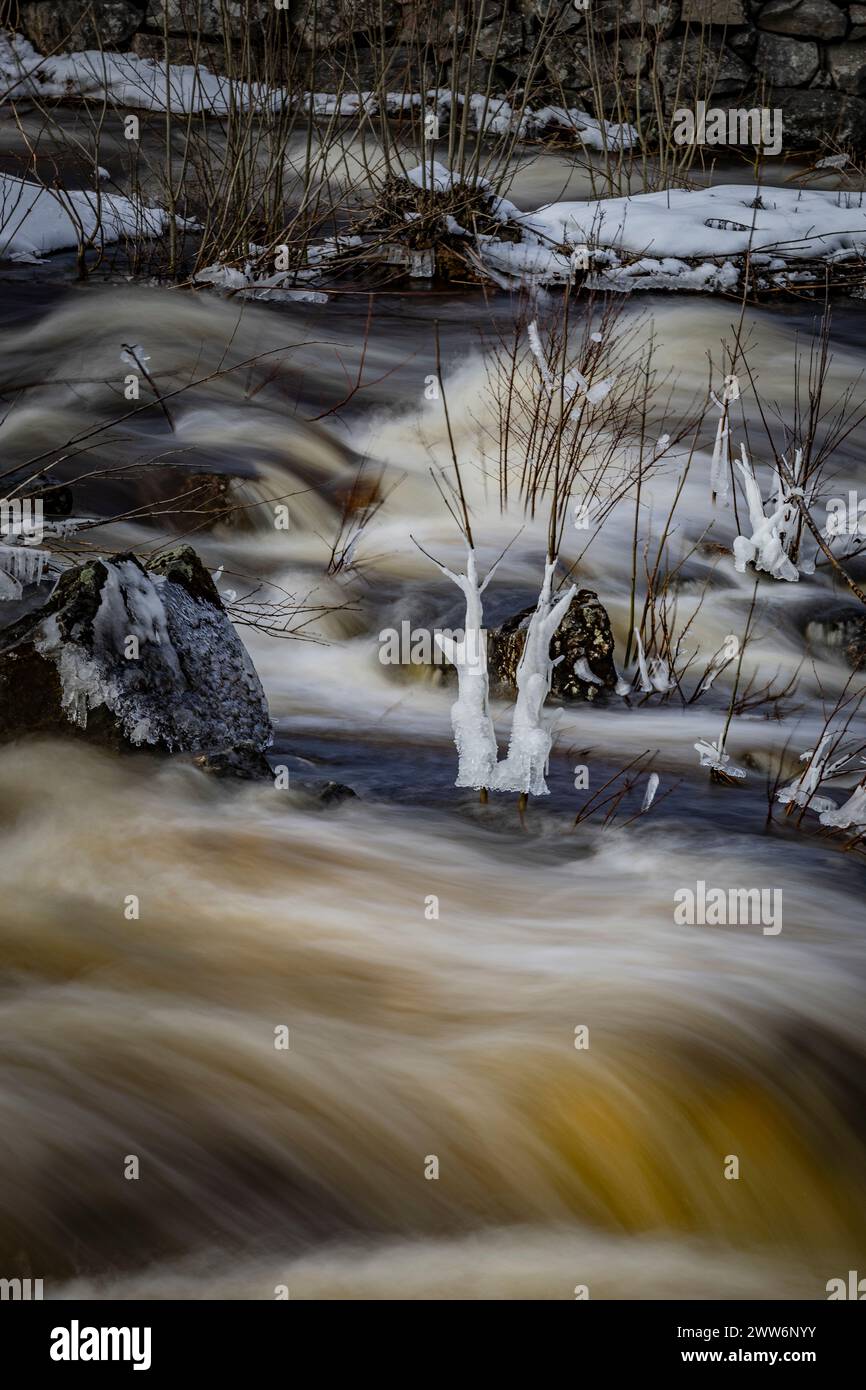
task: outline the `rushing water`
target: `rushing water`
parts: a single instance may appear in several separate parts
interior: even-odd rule
[[[825,1282],[863,1259],[864,869],[827,838],[768,821],[766,782],[812,744],[849,673],[833,648],[806,647],[805,623],[841,602],[826,570],[797,586],[764,581],[743,677],[800,684],[771,719],[760,708],[733,721],[728,748],[750,775],[737,789],[710,785],[692,744],[719,735],[731,689],[727,675],[701,701],[572,707],[560,713],[548,799],[521,819],[509,798],[483,805],[455,788],[449,686],[382,665],[377,634],[399,624],[459,626],[458,594],[417,547],[459,565],[460,540],[428,472],[450,461],[442,404],[424,400],[438,322],[454,439],[464,465],[482,568],[494,560],[523,523],[517,508],[501,515],[496,483],[480,463],[491,418],[484,353],[515,311],[506,296],[384,295],[336,297],[326,307],[244,305],[153,288],[90,286],[51,296],[17,282],[7,301],[0,367],[9,412],[2,429],[9,467],[120,413],[123,342],[142,342],[163,390],[200,380],[172,403],[173,429],[154,409],[96,436],[77,471],[116,465],[119,477],[80,495],[131,506],[158,495],[166,469],[233,472],[252,522],[192,537],[236,591],[264,576],[274,589],[329,608],[307,642],[244,630],[276,719],[276,759],[353,786],[360,799],[322,809],[300,791],[226,786],[185,765],[111,757],[81,745],[37,740],[0,751],[0,919],[3,933],[0,1242],[5,1259],[72,1296],[270,1298],[281,1283],[296,1297],[571,1298],[582,1283],[594,1297],[823,1297]],[[716,416],[710,415],[676,515],[684,566],[678,619],[694,618],[689,641],[707,658],[746,622],[755,582],[731,566],[732,513],[710,503],[707,468]],[[660,366],[674,371],[672,417],[706,389],[708,350],[716,362],[739,308],[731,303],[651,299]],[[673,894],[697,882],[783,890],[784,929],[674,925]],[[637,820],[643,781],[612,825],[571,823],[586,794],[573,788],[576,763],[608,774],[648,749],[667,797]],[[623,502],[581,562],[580,575],[608,605],[621,656],[628,628],[634,510]],[[796,335],[811,331],[811,310],[801,307],[749,313],[753,367],[769,400],[791,412]],[[341,496],[360,456],[384,468],[385,503],[361,538],[349,575],[324,578]],[[545,543],[542,520],[525,526],[488,591],[490,625],[535,599]],[[841,393],[866,366],[853,308],[834,318],[832,384]],[[640,535],[657,534],[683,462],[675,459],[647,483]],[[85,537],[86,547],[150,549],[165,536],[128,521]],[[840,493],[864,481],[863,439],[849,438],[832,462]],[[261,500],[290,496],[292,530],[279,533],[261,519]],[[496,702],[497,729],[506,740],[510,706]],[[124,918],[127,895],[140,897],[140,919]],[[139,1181],[123,1177],[129,1155],[140,1159]],[[739,1158],[739,1181],[724,1178],[728,1155]],[[290,1028],[289,1050],[273,1046],[278,1027]],[[438,1181],[424,1179],[430,1155],[439,1159]]]

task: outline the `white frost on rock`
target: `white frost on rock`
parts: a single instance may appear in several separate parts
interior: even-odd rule
[[[65,608],[61,595],[57,609],[41,620],[32,639],[34,648],[57,669],[61,687],[61,706],[69,720],[85,729],[92,712],[105,708],[129,743],[161,745],[171,751],[221,751],[245,744],[262,750],[270,741],[270,721],[262,688],[250,658],[222,608],[192,595],[183,584],[143,569],[135,559],[124,557],[98,562],[104,572],[93,622],[78,617],[75,607]]]
[[[577,590],[573,584],[554,604],[551,591],[557,560],[546,562],[543,582],[536,608],[530,619],[523,649],[516,673],[517,695],[507,756],[497,767],[494,785],[497,790],[547,795],[546,775],[552,741],[551,725],[543,718],[543,707],[550,689],[553,666],[550,656],[550,643]]]

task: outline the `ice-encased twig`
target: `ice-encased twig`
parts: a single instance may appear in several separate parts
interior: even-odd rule
[[[823,750],[834,735],[827,732],[816,749],[807,751],[801,755],[801,761],[807,761],[807,766],[801,775],[789,784],[776,792],[777,799],[781,805],[795,804],[803,808],[807,808],[822,816],[837,811],[836,803],[829,798],[815,795],[823,779],[837,771],[848,759],[843,757],[826,770],[826,759]]]
[[[436,633],[435,640],[443,654],[456,668],[458,679],[458,697],[451,709],[452,726],[458,755],[458,770],[455,786],[482,790],[492,786],[498,755],[495,732],[488,706],[489,680],[487,667],[486,636],[483,626],[482,594],[495,570],[495,565],[483,583],[479,585],[475,551],[467,545],[466,574],[457,574],[440,564],[441,571],[458,586],[464,594],[466,603],[463,640],[459,642],[447,635]]]
[[[546,774],[552,740],[551,726],[543,719],[543,706],[550,688],[554,662],[550,659],[550,642],[577,591],[573,584],[554,604],[551,593],[552,582],[557,563],[556,559],[546,562],[543,582],[535,611],[530,620],[523,649],[516,673],[517,695],[507,756],[497,767],[493,785],[497,790],[547,795]]]
[[[854,790],[848,800],[840,807],[824,811],[820,815],[820,823],[825,826],[846,829],[854,826],[860,829],[866,827],[866,785],[860,784]]]

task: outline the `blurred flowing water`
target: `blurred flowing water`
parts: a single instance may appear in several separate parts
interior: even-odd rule
[[[763,581],[743,679],[800,682],[775,719],[758,709],[733,721],[728,750],[750,773],[734,790],[710,785],[692,744],[719,735],[731,689],[727,675],[701,701],[571,707],[560,713],[547,803],[532,805],[524,823],[506,798],[483,805],[455,789],[449,687],[379,662],[379,632],[393,626],[459,626],[458,595],[409,537],[446,563],[460,564],[460,540],[428,473],[451,459],[441,404],[424,400],[438,322],[454,438],[465,468],[483,570],[523,524],[517,508],[501,515],[496,479],[477,464],[492,426],[485,394],[491,343],[517,310],[504,295],[394,294],[368,299],[340,294],[324,307],[244,305],[148,287],[89,286],[50,295],[17,282],[6,299],[0,370],[7,412],[0,433],[8,468],[111,419],[122,409],[121,343],[143,343],[162,387],[201,381],[173,403],[174,432],[154,409],[89,437],[78,474],[88,500],[148,502],[165,484],[157,468],[234,473],[250,524],[190,535],[227,586],[244,593],[260,581],[328,610],[302,642],[241,628],[266,686],[276,726],[275,760],[352,785],[361,799],[320,809],[302,791],[217,784],[192,767],[39,739],[0,750],[2,985],[0,992],[0,1273],[44,1277],[47,1296],[270,1298],[285,1283],[293,1298],[571,1298],[582,1283],[594,1298],[823,1298],[826,1281],[863,1260],[864,868],[825,838],[767,821],[767,778],[795,771],[850,673],[837,650],[806,644],[806,624],[844,599],[825,571],[796,586]],[[676,548],[686,553],[678,618],[705,659],[746,623],[755,580],[732,569],[733,513],[709,500],[710,414],[677,513]],[[706,390],[708,350],[716,363],[740,311],[733,303],[654,298],[626,311],[652,314],[660,364],[674,371],[673,417]],[[783,890],[784,928],[675,926],[672,895],[697,883]],[[573,825],[575,764],[589,764],[595,784],[647,749],[668,796],[637,821],[643,781],[615,823]],[[766,398],[791,412],[795,342],[813,328],[811,307],[750,311],[751,358]],[[578,570],[609,607],[621,658],[628,627],[633,507],[620,504]],[[384,469],[384,504],[360,539],[349,574],[324,577],[343,494],[361,456]],[[487,593],[489,626],[536,598],[545,542],[542,521],[526,524]],[[842,305],[834,318],[832,386],[860,388],[862,310]],[[682,468],[679,456],[646,483],[640,535],[657,536]],[[90,550],[153,549],[166,534],[126,521],[84,537]],[[864,440],[850,437],[831,462],[840,493],[863,483]],[[288,496],[292,529],[276,533],[263,503]],[[117,482],[87,485],[83,472],[116,464]],[[504,748],[511,707],[494,705]],[[140,897],[140,920],[125,920],[127,895]],[[140,1158],[140,1180],[124,1179],[127,1155]],[[739,1181],[724,1178],[728,1155],[739,1157]],[[278,1027],[290,1029],[289,1050],[273,1046]],[[439,1158],[439,1180],[424,1179],[429,1156]],[[363,354],[363,390],[351,390]]]

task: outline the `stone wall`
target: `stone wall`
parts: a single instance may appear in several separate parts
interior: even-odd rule
[[[545,34],[532,95],[595,110],[599,94],[609,116],[617,110],[652,112],[657,94],[667,112],[701,97],[721,107],[760,104],[783,110],[785,151],[819,146],[827,137],[866,150],[866,4],[821,0],[589,0],[585,12],[570,0],[486,0],[481,27],[475,31],[480,0],[452,0],[439,5],[410,0],[318,0],[314,27],[312,0],[0,0],[0,12],[42,49],[63,51],[102,44],[154,59],[164,56],[163,24],[167,15],[170,59],[189,62],[193,48],[216,71],[235,71],[240,48],[274,55],[282,47],[303,58],[317,52],[314,86],[333,89],[333,75],[346,61],[362,87],[376,82],[377,53],[389,52],[393,87],[420,79],[419,54],[432,66],[438,62],[440,81],[450,82],[455,65],[459,84],[507,92],[525,80],[532,54]]]

